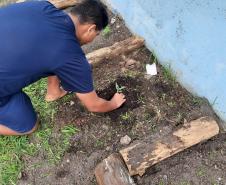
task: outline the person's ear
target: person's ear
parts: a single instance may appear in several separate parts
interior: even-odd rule
[[[96,26],[97,25],[94,24],[90,25],[90,26],[88,30],[88,33],[92,33],[96,31]]]

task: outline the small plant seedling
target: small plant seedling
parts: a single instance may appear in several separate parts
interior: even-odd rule
[[[139,97],[138,95],[138,99],[137,102],[143,104],[145,103],[145,98],[144,97],[140,95]]]
[[[119,86],[117,83],[117,81],[115,85],[117,93],[122,93],[123,91],[123,89],[127,88],[124,86]]]
[[[162,180],[160,180],[159,185],[164,185],[164,181]]]
[[[111,29],[110,26],[106,26],[104,30],[103,31],[103,36],[107,36],[111,33]]]
[[[103,147],[104,146],[104,142],[98,139],[97,141],[96,139],[96,143],[93,145],[96,147]]]
[[[196,175],[199,177],[204,177],[205,175],[205,169],[201,167],[196,171]]]
[[[129,113],[127,111],[126,113],[121,115],[121,118],[125,121],[130,120],[130,118],[131,118]]]
[[[129,124],[133,122],[135,117],[133,116],[132,112],[126,112],[120,115],[120,117],[121,120],[120,121],[121,124]]]

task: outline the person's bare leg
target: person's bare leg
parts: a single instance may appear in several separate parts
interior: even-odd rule
[[[19,133],[5,126],[0,124],[0,135],[9,136],[16,136],[27,135],[33,133],[36,129],[37,131],[38,126],[38,122],[36,122],[36,123],[32,130],[28,132],[24,133]]]
[[[66,91],[61,88],[60,87],[60,81],[57,76],[49,76],[48,79],[47,93],[45,97],[45,100],[49,102],[54,101],[66,95],[67,93]]]

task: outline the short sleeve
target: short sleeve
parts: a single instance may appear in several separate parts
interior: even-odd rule
[[[93,87],[92,70],[90,65],[87,60],[85,56],[81,55],[81,56],[74,57],[73,59],[67,62],[62,66],[57,69],[56,69],[55,73],[59,78],[61,82],[61,84],[64,89],[64,90],[69,91],[80,93],[87,93],[92,92],[94,88]]]

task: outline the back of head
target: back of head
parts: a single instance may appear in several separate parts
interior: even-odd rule
[[[82,0],[72,8],[70,12],[71,14],[76,16],[81,24],[87,23],[91,23],[96,25],[96,29],[100,31],[105,28],[108,24],[109,19],[108,16],[106,8],[106,6],[98,0]]]

